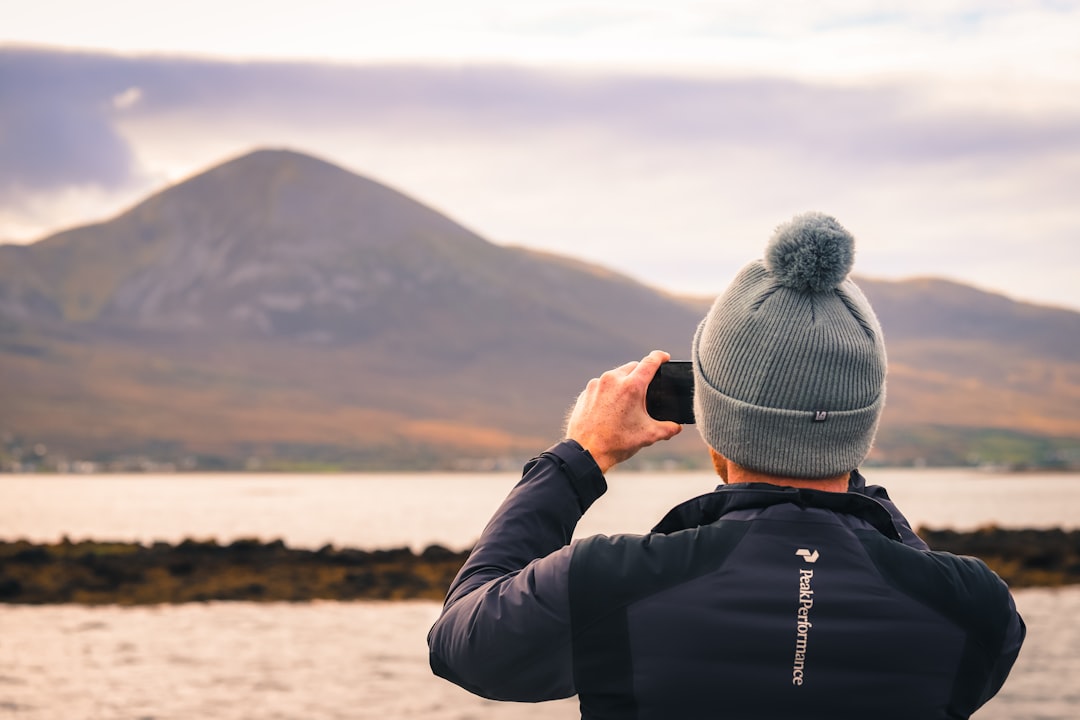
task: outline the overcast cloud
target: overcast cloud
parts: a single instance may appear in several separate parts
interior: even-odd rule
[[[759,256],[773,227],[797,212],[815,208],[836,215],[859,239],[856,272],[883,277],[947,276],[1018,297],[1080,308],[1080,206],[1080,106],[1049,62],[1028,65],[1033,81],[1010,86],[1008,71],[979,76],[965,61],[944,69],[939,77],[910,71],[853,76],[849,70],[827,73],[819,56],[812,71],[782,72],[764,60],[714,73],[599,63],[517,63],[499,59],[333,62],[287,59],[246,62],[222,59],[73,52],[0,45],[0,238],[29,242],[61,227],[107,218],[154,190],[257,146],[305,150],[397,188],[441,210],[495,242],[527,245],[592,260],[669,290],[697,293],[717,293],[744,262]],[[592,2],[593,16],[561,12],[503,18],[502,36],[573,38],[601,33],[612,6]],[[819,14],[778,23],[796,47],[804,47],[797,25],[848,43],[856,29],[883,28],[882,53],[898,46],[895,17],[859,18],[853,10],[831,25]],[[1029,46],[1014,30],[1047,13],[1042,3],[1022,3],[1023,11],[1004,18],[970,15],[982,36],[1009,38],[1010,52]],[[631,39],[651,6],[631,4],[621,31]],[[988,58],[986,47],[954,27],[957,42]],[[753,32],[762,21],[746,6],[746,27]],[[1065,52],[1051,31],[1046,44],[1058,54]],[[677,36],[670,21],[656,32]],[[959,18],[970,4],[954,3]],[[705,37],[708,24],[692,26]]]

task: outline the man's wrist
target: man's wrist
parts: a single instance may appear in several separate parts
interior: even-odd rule
[[[590,456],[595,463],[602,474],[606,474],[616,463],[609,455],[601,451],[595,450],[596,443],[590,442],[588,438],[583,437],[579,440],[572,437],[567,437],[565,441],[572,442],[579,447]]]
[[[607,491],[607,485],[602,469],[591,453],[576,440],[568,438],[546,450],[541,456],[548,456],[560,466],[577,495],[582,512]]]

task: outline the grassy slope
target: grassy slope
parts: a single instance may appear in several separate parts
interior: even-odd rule
[[[444,464],[451,457],[526,456],[557,438],[563,412],[589,373],[545,379],[532,372],[528,385],[513,382],[513,373],[464,369],[443,378],[415,376],[407,363],[395,372],[378,352],[354,348],[271,347],[262,343],[222,345],[209,352],[167,343],[148,348],[113,342],[84,342],[26,335],[0,343],[0,428],[85,458],[146,452],[172,459],[184,452],[242,462],[248,455],[360,465]],[[1077,415],[1080,368],[1070,363],[1017,362],[1030,374],[1017,373],[1006,383],[996,383],[959,370],[927,369],[915,348],[900,347],[893,352],[887,409],[875,456],[879,461],[905,463],[922,459],[938,464],[975,461],[1019,463],[1080,444],[1080,419]],[[654,450],[650,456],[701,454],[694,432],[673,447]],[[1064,444],[1046,438],[1073,439]]]

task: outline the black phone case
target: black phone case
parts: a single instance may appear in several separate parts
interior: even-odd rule
[[[693,381],[692,364],[687,361],[672,361],[661,365],[648,387],[646,395],[646,408],[649,415],[658,420],[668,420],[683,424],[694,424],[693,403]]]

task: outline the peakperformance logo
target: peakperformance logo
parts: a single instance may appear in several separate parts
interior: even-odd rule
[[[813,597],[814,593],[811,583],[814,573],[813,568],[799,568],[799,582],[798,603],[796,621],[796,636],[792,680],[793,685],[799,686],[803,684],[809,632],[812,627],[810,619],[810,612],[814,603]],[[814,564],[820,558],[817,550],[800,549],[795,552],[808,564]]]

